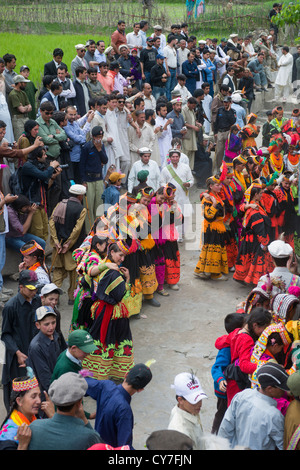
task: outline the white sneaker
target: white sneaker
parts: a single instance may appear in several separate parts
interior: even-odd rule
[[[176,284],[174,285],[169,285],[170,289],[177,291],[179,290],[179,286]]]

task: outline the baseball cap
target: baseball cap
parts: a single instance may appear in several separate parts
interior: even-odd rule
[[[131,368],[127,375],[126,380],[134,389],[138,390],[143,388],[151,381],[152,377],[152,373],[149,367],[142,363],[137,364]]]
[[[146,41],[149,42],[154,42],[154,38],[150,36],[151,37],[147,37]]]
[[[68,340],[68,346],[76,346],[81,350],[87,353],[91,353],[95,351],[97,348],[91,335],[85,330],[80,329],[72,331],[69,335]]]
[[[268,362],[257,369],[257,379],[261,387],[264,388],[271,386],[278,388],[285,391],[289,391],[287,384],[288,375],[285,370],[281,365],[272,362]]]
[[[103,135],[103,130],[102,126],[97,126],[93,127],[93,128],[91,132],[93,137],[100,135]]]
[[[41,296],[46,295],[54,291],[58,291],[58,292],[60,295],[63,294],[63,290],[56,286],[57,285],[53,283],[49,283],[49,284],[44,285],[41,290]]]
[[[16,75],[13,80],[15,84],[20,83],[28,83],[31,81],[26,79],[24,79],[26,78],[21,75]]]
[[[299,397],[300,395],[300,371],[298,370],[297,370],[289,376],[287,381],[287,385],[290,391],[294,397]]]
[[[116,172],[113,172],[109,177],[109,181],[113,183],[114,183],[120,179],[122,179],[127,175]]]
[[[26,287],[31,290],[33,290],[37,289],[38,280],[37,276],[35,272],[30,270],[24,270],[20,272],[19,277],[19,285],[22,285]]]
[[[158,53],[156,57],[156,59],[165,59],[165,56],[159,53]]]
[[[28,66],[24,65],[20,67],[20,72],[24,71],[25,70],[30,70]]]
[[[189,403],[194,404],[198,403],[201,399],[207,398],[207,396],[202,388],[199,380],[194,374],[190,373],[184,373],[177,374],[174,380],[174,384],[170,387],[175,389],[176,395],[185,398]]]
[[[38,308],[35,313],[35,321],[39,321],[43,319],[44,317],[48,315],[52,315],[57,316],[56,312],[54,311],[52,307],[48,306],[42,306]]]

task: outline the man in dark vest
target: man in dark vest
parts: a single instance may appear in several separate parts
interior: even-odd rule
[[[73,83],[69,77],[68,79],[68,74],[67,67],[64,65],[60,65],[57,69],[57,77],[56,81],[60,83],[61,84],[63,89],[61,94],[60,95],[60,100],[66,100],[69,105],[73,105],[75,97],[76,97],[76,92]]]
[[[59,202],[55,208],[49,220],[50,234],[50,242],[53,248],[52,259],[52,264],[54,269],[53,274],[53,282],[59,287],[61,287],[64,279],[69,275],[68,302],[71,306],[74,302],[74,293],[76,286],[76,280],[77,276],[76,269],[76,263],[72,257],[72,252],[81,245],[86,235],[85,228],[85,219],[88,211],[83,207],[82,202],[86,192],[85,186],[78,184],[74,184],[69,188],[70,197]]]

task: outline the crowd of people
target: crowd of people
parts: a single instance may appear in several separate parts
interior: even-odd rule
[[[200,253],[193,275],[205,282],[226,281],[232,271],[234,280],[250,287],[250,295],[225,320],[226,335],[216,340],[217,357],[212,372],[218,407],[208,441],[204,437],[199,413],[206,394],[194,373],[179,373],[174,382],[177,403],[172,411],[168,430],[149,436],[148,449],[206,449],[214,436],[231,446],[255,449],[285,449],[298,443],[299,407],[299,381],[298,360],[300,281],[297,270],[297,258],[300,254],[300,217],[298,213],[298,189],[300,146],[300,108],[285,113],[283,104],[292,93],[297,94],[300,50],[292,56],[287,46],[277,46],[277,30],[271,22],[269,31],[219,39],[198,39],[188,33],[188,24],[172,25],[167,36],[158,24],[150,36],[148,21],[133,24],[133,31],[126,34],[126,23],[120,19],[108,45],[102,40],[75,45],[76,56],[68,66],[63,61],[63,49],[55,48],[52,60],[44,65],[42,90],[29,80],[30,66],[22,65],[18,74],[15,54],[6,52],[0,60],[0,155],[1,159],[0,226],[1,273],[8,259],[8,249],[20,254],[18,294],[6,288],[0,275],[0,299],[3,308],[1,339],[5,346],[2,382],[6,417],[0,429],[0,445],[4,448],[39,450],[133,448],[131,397],[145,388],[152,378],[151,364],[135,364],[130,319],[139,318],[143,303],[159,309],[159,296],[167,297],[180,289],[182,243],[191,238],[194,208],[190,200],[191,187],[197,186],[203,214]],[[262,129],[257,122],[259,116],[250,110],[257,94],[275,89],[274,109],[267,111]],[[68,303],[73,310],[67,339],[62,332],[59,303],[64,280],[68,278]],[[85,395],[96,400],[96,413],[88,414],[82,406]],[[47,242],[52,248],[50,267],[47,263]],[[94,430],[88,420],[95,419]]]

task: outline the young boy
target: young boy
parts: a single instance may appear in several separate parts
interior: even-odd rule
[[[90,97],[93,98],[98,99],[102,98],[107,94],[104,88],[100,82],[97,78],[97,69],[95,68],[89,68],[87,71],[88,77],[87,82],[87,86],[90,92]]]
[[[56,332],[58,333],[60,346],[60,352],[64,351],[67,347],[67,345],[63,335],[61,331],[61,315],[57,307],[59,304],[59,298],[63,293],[62,289],[58,288],[54,283],[49,283],[44,286],[41,290],[40,299],[41,297],[41,302],[42,306],[47,306],[51,307],[54,311],[56,315]]]
[[[48,306],[41,306],[36,310],[35,317],[35,325],[39,331],[35,337],[31,340],[28,351],[28,365],[32,368],[41,388],[41,392],[48,391],[51,381],[51,377],[58,357],[61,352],[58,337],[56,330],[56,314],[52,307]]]
[[[97,348],[92,337],[86,330],[79,329],[73,331],[69,334],[68,341],[68,348],[60,354],[52,374],[51,383],[56,380],[62,375],[69,372],[79,373],[82,368],[82,362],[85,357],[89,354],[95,351]],[[96,413],[91,413],[85,412],[85,416],[89,419],[95,419]]]
[[[102,199],[104,203],[104,215],[106,215],[109,208],[109,207],[114,205],[119,202],[122,179],[126,176],[125,174],[121,174],[117,172],[112,172],[114,173],[111,173],[108,179],[109,179],[109,185],[104,191],[102,195]]]
[[[202,405],[202,400],[207,397],[202,388],[199,379],[192,373],[180,373],[175,377],[173,386],[171,387],[175,389],[177,404],[172,408],[168,429],[180,432],[190,437],[194,442],[193,450],[204,450],[205,448],[202,442],[203,430],[200,418],[200,412]]]
[[[273,117],[272,111],[268,110],[266,113],[267,117],[267,121],[263,124],[262,131],[262,146],[264,147],[268,147],[270,142],[271,133],[270,132],[271,128],[270,123],[272,121]]]
[[[52,374],[51,382],[57,379],[63,374],[67,372],[73,372],[78,373],[82,368],[82,362],[85,357],[89,354],[93,352],[97,349],[91,336],[86,330],[78,329],[70,333],[68,339],[68,348],[60,354],[58,358]]]

